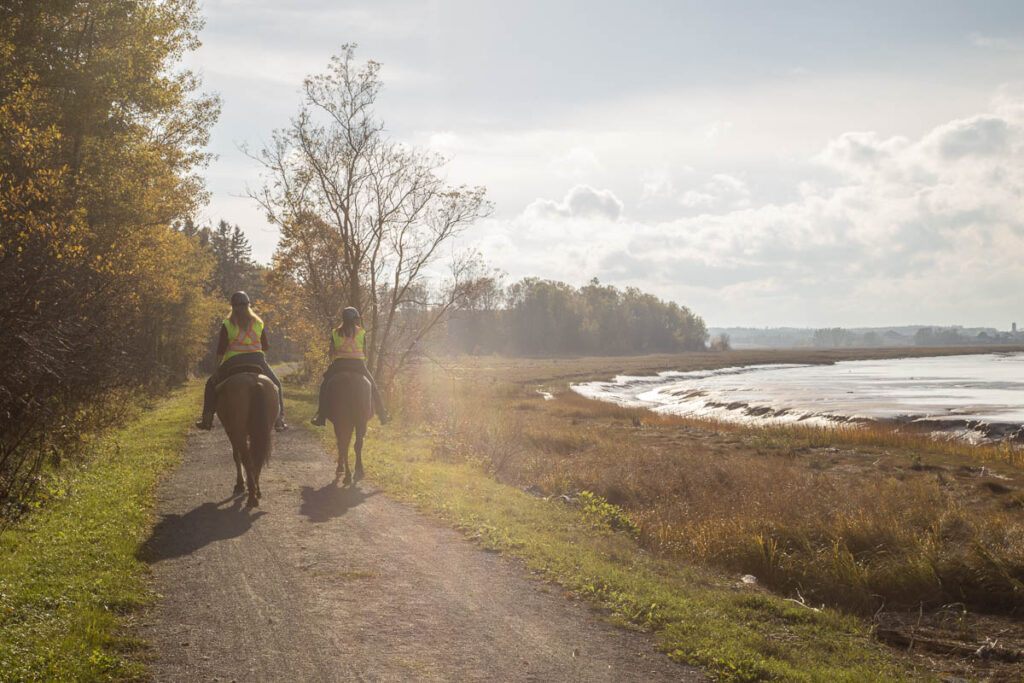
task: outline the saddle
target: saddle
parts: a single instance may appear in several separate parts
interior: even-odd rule
[[[258,365],[238,365],[219,372],[218,382],[215,388],[219,391],[227,379],[239,374],[254,374],[258,375],[263,374],[263,369]]]
[[[355,379],[362,380],[364,377],[361,372],[349,371],[340,371],[331,376],[327,381],[330,382],[346,374],[351,379]],[[375,407],[372,398],[372,391],[367,397],[366,403],[364,406],[365,415],[367,420],[371,419],[375,414]]]

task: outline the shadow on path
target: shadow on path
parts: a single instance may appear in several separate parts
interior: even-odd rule
[[[300,513],[315,523],[321,523],[345,514],[349,509],[357,506],[370,497],[377,495],[380,491],[374,491],[368,494],[364,492],[355,486],[339,487],[335,480],[318,489],[307,486],[301,487],[302,502],[299,509]]]
[[[251,510],[242,506],[247,496],[243,493],[235,495],[218,502],[206,502],[182,515],[173,514],[165,515],[154,528],[149,538],[141,544],[136,554],[137,558],[151,564],[163,560],[187,555],[215,541],[238,537],[250,529],[254,520],[267,513],[259,510]]]

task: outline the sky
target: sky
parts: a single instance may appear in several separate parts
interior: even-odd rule
[[[475,248],[511,282],[530,275],[581,285],[593,278],[621,287],[633,286],[687,306],[712,326],[858,327],[909,324],[984,326],[1007,329],[1024,314],[1024,3],[1011,1],[762,2],[452,1],[205,0],[203,46],[183,60],[223,102],[222,115],[212,134],[211,150],[218,156],[206,172],[211,200],[199,219],[211,223],[224,219],[245,229],[258,260],[269,263],[278,235],[246,193],[261,186],[260,167],[241,150],[256,151],[300,110],[302,78],[322,72],[343,43],[358,43],[357,58],[383,63],[377,112],[393,139],[443,153],[450,183],[486,186],[495,211],[461,236],[461,246]]]

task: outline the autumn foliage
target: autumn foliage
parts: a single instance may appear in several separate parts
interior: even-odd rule
[[[196,76],[173,68],[183,53],[196,47],[200,21],[193,0],[20,0],[0,6],[0,292],[0,328],[4,329],[5,351],[0,357],[0,508],[8,510],[30,490],[46,457],[64,456],[84,431],[95,429],[124,405],[124,396],[183,376],[204,345],[211,306],[205,289],[214,261],[195,241],[173,227],[204,199],[199,171],[208,159],[203,149],[219,110],[217,99],[199,94]]]

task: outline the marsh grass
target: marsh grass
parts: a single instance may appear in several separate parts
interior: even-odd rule
[[[918,430],[882,425],[805,428],[794,426],[747,427],[661,415],[590,400],[568,391],[566,380],[542,381],[547,361],[495,368],[465,367],[447,371],[429,365],[407,387],[400,408],[409,422],[425,425],[436,440],[433,457],[449,463],[478,463],[501,481],[521,487],[537,487],[547,495],[589,491],[624,510],[635,525],[640,543],[655,553],[694,565],[751,575],[780,594],[813,604],[837,606],[864,616],[880,610],[960,603],[972,611],[1017,614],[1024,610],[1024,515],[1018,497],[1023,486],[1021,447],[1008,444],[981,446],[936,440]],[[546,401],[537,392],[536,380],[556,397]],[[572,377],[571,361],[556,368]]]

